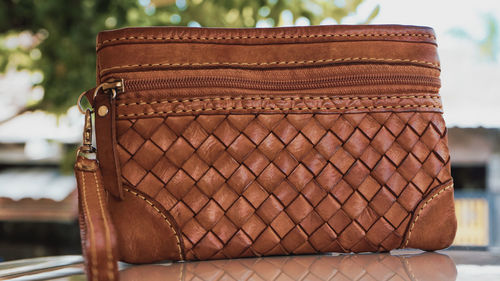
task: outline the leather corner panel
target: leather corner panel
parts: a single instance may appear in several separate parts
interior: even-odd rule
[[[452,243],[456,234],[457,224],[454,206],[453,184],[451,181],[442,185],[424,199],[422,201],[416,209],[405,240],[404,248],[416,248],[424,250],[439,250],[449,247]]]
[[[110,211],[116,230],[118,248],[120,249],[120,259],[126,262],[133,263],[145,263],[166,260],[183,260],[183,256],[182,243],[177,225],[170,215],[163,208],[158,202],[141,192],[124,186],[124,196],[122,201],[112,197],[111,196],[109,205]]]

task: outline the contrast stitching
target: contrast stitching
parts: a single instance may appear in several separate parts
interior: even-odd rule
[[[88,219],[88,222],[90,230],[90,238],[89,236],[91,247],[90,251],[92,262],[91,273],[93,277],[92,280],[98,280],[98,276],[97,259],[94,238],[94,233],[92,221],[90,217],[90,213],[89,213],[87,204],[86,195],[85,173],[82,171],[80,171],[81,176],[82,180],[82,204],[84,209],[85,215]]]
[[[179,66],[209,66],[213,65],[242,66],[253,66],[276,65],[306,64],[318,63],[339,62],[364,61],[391,62],[403,62],[416,63],[423,64],[431,66],[435,68],[439,68],[441,66],[439,64],[427,61],[416,60],[406,59],[384,58],[362,57],[350,57],[346,58],[326,59],[313,60],[293,61],[284,61],[262,62],[247,63],[237,62],[212,62],[190,63],[164,63],[142,64],[136,64],[117,66],[102,69],[100,72],[101,74],[107,71],[126,68],[137,67]]]
[[[159,104],[167,104],[180,103],[195,102],[216,101],[239,100],[250,100],[254,101],[263,100],[284,101],[299,100],[324,100],[328,101],[333,100],[373,100],[396,99],[425,98],[439,99],[439,96],[425,95],[408,95],[406,96],[388,96],[366,97],[292,97],[294,98],[288,97],[232,97],[214,98],[196,99],[198,98],[190,99],[164,100],[159,101],[143,102],[121,103],[117,105],[120,106],[146,105]]]
[[[397,106],[371,106],[349,107],[317,107],[281,108],[259,107],[226,107],[210,108],[190,109],[184,110],[156,111],[144,113],[121,114],[117,117],[131,117],[147,115],[162,114],[179,113],[198,112],[220,110],[240,110],[244,109],[263,110],[283,111],[292,110],[330,110],[369,109],[376,109],[385,108],[389,109],[406,108],[443,108],[438,105],[399,105]]]
[[[445,191],[453,187],[453,184],[451,184],[441,190],[426,201],[422,207],[419,210],[415,219],[412,223],[411,227],[410,227],[407,239],[405,243],[404,247],[407,247],[409,243],[412,232],[413,229],[420,216],[420,215],[423,210],[430,202],[441,194]]]
[[[361,33],[358,34],[354,33],[349,34],[324,34],[302,35],[291,35],[279,36],[275,35],[271,36],[232,36],[226,37],[222,36],[218,37],[183,37],[179,36],[161,37],[132,36],[128,37],[122,37],[104,40],[96,45],[100,46],[110,42],[128,40],[223,40],[246,39],[283,39],[306,38],[317,38],[340,37],[386,37],[384,36],[393,37],[400,37],[404,36],[417,37],[424,37],[435,40],[436,39],[433,35],[418,33],[369,33],[365,34]]]
[[[110,280],[114,280],[113,275],[113,259],[112,255],[111,244],[110,231],[107,223],[107,219],[105,213],[104,215],[104,210],[100,194],[98,178],[96,173],[93,173],[96,184],[97,189],[96,187],[102,218],[103,217],[104,226],[105,230],[107,245],[106,252],[107,250],[107,256],[108,276]]]
[[[155,211],[159,213],[168,224],[170,228],[174,233],[176,238],[177,245],[179,252],[179,256],[180,260],[183,260],[182,252],[180,242],[179,235],[171,223],[166,215],[149,200],[142,195],[127,188],[124,188],[126,191],[143,200],[149,204]]]

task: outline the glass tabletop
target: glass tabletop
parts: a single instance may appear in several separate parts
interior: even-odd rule
[[[479,280],[483,281],[494,280],[500,280],[500,254],[483,251],[463,251],[451,250],[435,252],[428,252],[401,250],[389,253],[287,256],[225,260],[217,260],[193,262],[167,262],[155,264],[135,265],[120,263],[120,280],[130,281],[135,280],[155,281],[162,280],[286,280],[413,280],[426,281]],[[58,256],[50,257],[20,260],[0,263],[0,280],[85,280],[83,269],[83,260],[81,256]]]

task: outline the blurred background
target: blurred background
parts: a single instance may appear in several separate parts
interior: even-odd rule
[[[0,261],[41,256],[80,253],[75,182],[71,171],[76,147],[80,143],[83,118],[75,107],[76,98],[82,91],[93,87],[95,82],[95,37],[100,30],[132,26],[146,26],[163,25],[217,27],[262,27],[331,24],[407,24],[432,26],[437,33],[442,69],[442,93],[452,158],[452,169],[456,191],[456,211],[460,225],[453,248],[500,251],[500,5],[498,0],[457,1],[449,0],[233,0],[123,0],[102,1],[94,0],[69,1],[1,0],[0,5],[0,134]]]

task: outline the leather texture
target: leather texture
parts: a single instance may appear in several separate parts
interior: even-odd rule
[[[334,26],[258,29],[163,28],[134,28],[103,32],[97,38],[97,83],[122,78],[125,90],[114,97],[109,92],[99,91],[95,100],[91,90],[87,95],[94,107],[106,106],[111,108],[108,114],[96,114],[97,155],[108,195],[105,207],[109,213],[109,224],[114,230],[112,246],[120,260],[137,263],[171,260],[199,260],[258,256],[339,252],[383,252],[406,247],[435,250],[447,247],[452,243],[456,229],[446,127],[442,115],[442,106],[439,94],[440,72],[434,33],[429,27],[391,26]],[[79,179],[79,189],[86,185]],[[105,232],[95,234],[103,239]]]
[[[97,161],[78,156],[76,163],[74,168],[78,186],[79,200],[79,217],[82,247],[82,251],[85,258],[85,266],[88,279],[92,281],[103,280],[118,280],[118,269],[117,262],[118,258],[115,229],[109,213],[106,201],[107,196],[103,184],[101,171]]]
[[[446,146],[446,129],[439,113],[406,113],[310,114],[172,116],[164,118],[121,120],[117,123],[118,151],[126,186],[144,192],[173,216],[180,230],[186,259],[202,259],[323,252],[340,252],[387,251],[400,246],[416,205],[433,189],[450,183],[449,158]]]

